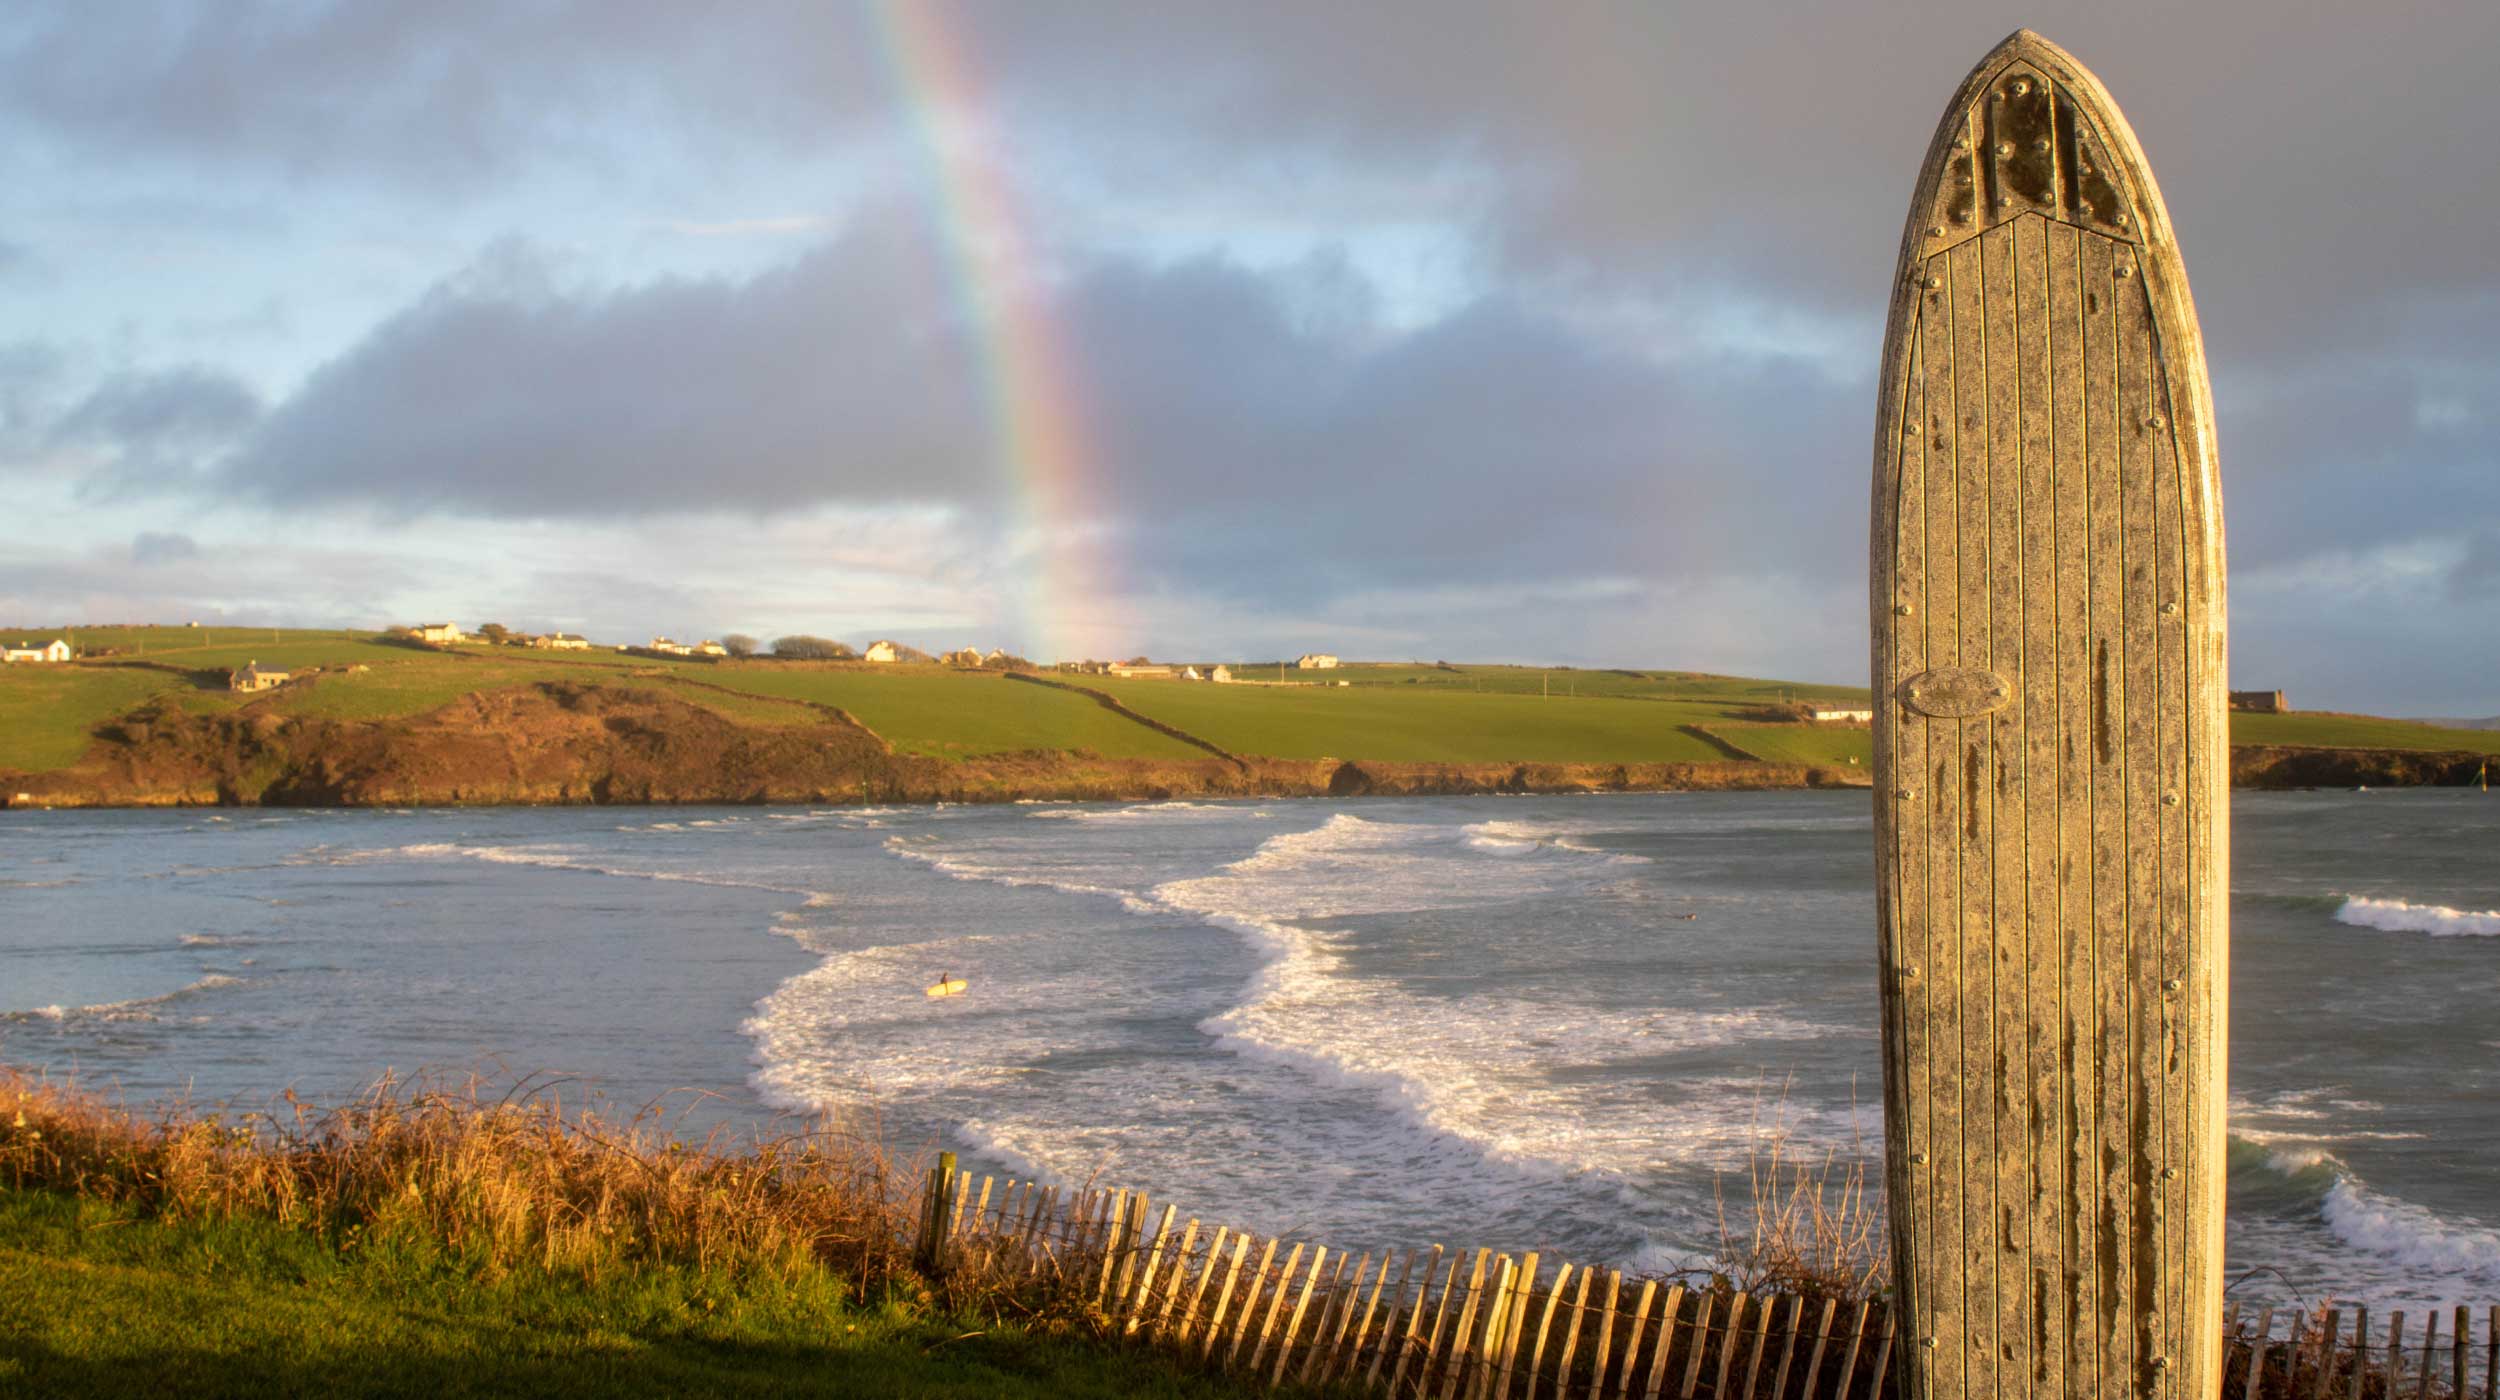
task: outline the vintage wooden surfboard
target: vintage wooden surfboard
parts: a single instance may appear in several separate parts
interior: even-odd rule
[[[1872,517],[1873,661],[1888,1187],[1910,1397],[2206,1397],[2218,1386],[2227,970],[2227,760],[2223,551],[2211,404],[2198,324],[2162,200],[2134,135],[2099,82],[2057,46],[2023,30],[1989,53],[1955,94],[1918,177],[1900,257],[1883,361]]]

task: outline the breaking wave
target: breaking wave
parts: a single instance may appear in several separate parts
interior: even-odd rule
[[[0,1023],[21,1024],[50,1023],[152,1021],[161,1008],[205,992],[241,984],[242,978],[213,972],[181,988],[154,996],[71,1007],[53,1005],[0,1014]]]
[[[2436,937],[2500,937],[2500,910],[2466,911],[2439,905],[2415,904],[2405,900],[2348,896],[2334,915],[2338,923],[2393,932],[2421,933]]]

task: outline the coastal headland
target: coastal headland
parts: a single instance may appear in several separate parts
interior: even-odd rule
[[[1234,664],[1232,684],[1131,676],[858,662],[656,657],[610,650],[554,654],[504,646],[419,647],[371,633],[81,628],[87,654],[74,662],[0,669],[0,804],[30,806],[965,802],[1794,788],[1864,786],[1872,765],[1869,728],[1845,716],[1869,703],[1863,690],[1664,670],[1356,663],[1309,676],[1275,664]],[[2235,715],[2234,782],[2255,787],[2458,784],[2476,781],[2500,734],[2356,716],[2288,713]],[[287,677],[261,690],[235,689],[234,672],[255,666]]]

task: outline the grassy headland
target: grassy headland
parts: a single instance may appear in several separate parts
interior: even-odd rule
[[[996,671],[860,662],[671,658],[606,650],[551,652],[504,646],[412,647],[372,633],[167,628],[80,629],[78,662],[0,668],[0,799],[66,806],[194,803],[395,804],[456,802],[969,800],[1849,785],[1866,781],[1872,742],[1867,727],[1783,722],[1779,707],[1818,702],[1867,703],[1864,690],[1672,671],[1543,669],[1513,666],[1362,664],[1309,673],[1239,665],[1240,685],[1065,675],[1039,686]],[[2233,716],[2239,780],[2253,784],[2457,782],[2500,747],[2500,734],[2365,717],[2296,713]],[[228,672],[253,660],[298,673],[287,685],[251,695],[227,690]]]

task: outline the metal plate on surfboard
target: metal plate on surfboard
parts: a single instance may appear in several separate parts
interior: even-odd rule
[[[1905,1339],[1904,1395],[1930,1400],[1994,1397],[2209,1397],[2218,1385],[2228,861],[2223,556],[2210,397],[2196,316],[2162,199],[2134,135],[2100,83],[2062,50],[2025,30],[1982,59],[1947,108],[1911,197],[1884,351],[1872,497],[1873,681],[1876,693],[1877,847],[1888,1193]]]

